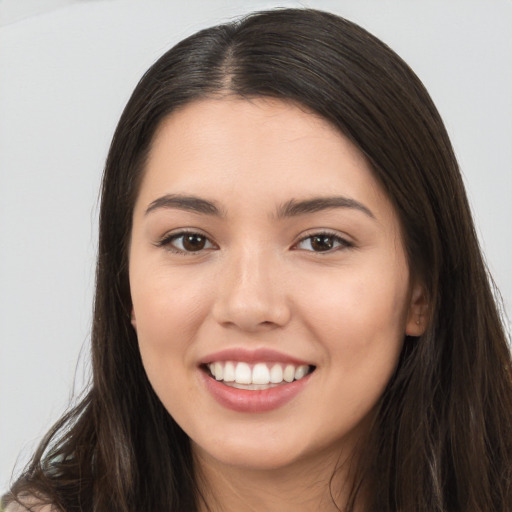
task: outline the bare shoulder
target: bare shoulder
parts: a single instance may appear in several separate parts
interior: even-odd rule
[[[4,510],[4,512],[59,512],[56,508],[51,505],[42,503],[41,501],[34,498],[26,498],[19,501],[21,502],[11,502]]]

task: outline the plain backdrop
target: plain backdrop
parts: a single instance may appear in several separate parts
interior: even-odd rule
[[[42,435],[69,403],[74,382],[78,393],[88,377],[88,350],[96,244],[98,187],[103,164],[113,130],[124,105],[141,74],[171,45],[197,30],[250,11],[277,6],[308,6],[329,10],[355,21],[385,41],[409,63],[426,85],[438,107],[450,133],[464,175],[480,238],[489,266],[504,297],[509,316],[512,304],[512,70],[512,2],[508,0],[421,0],[323,0],[304,2],[209,0],[104,0],[90,1],[0,0],[0,491],[6,489],[15,465],[20,469]]]

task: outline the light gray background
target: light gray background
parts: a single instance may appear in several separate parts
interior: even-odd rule
[[[412,66],[429,90],[444,119],[464,173],[481,240],[490,268],[504,297],[510,317],[512,302],[512,93],[512,0],[400,0],[345,0],[294,2],[211,0],[164,1],[150,0],[0,0],[0,490],[6,488],[17,459],[21,466],[42,435],[68,404],[76,372],[76,389],[80,391],[86,378],[96,242],[97,198],[101,170],[113,130],[126,100],[144,70],[174,43],[201,28],[252,10],[272,7],[305,5],[333,11],[362,25],[389,44]]]

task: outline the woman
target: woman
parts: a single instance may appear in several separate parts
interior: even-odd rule
[[[506,511],[512,506],[512,460],[510,355],[478,245],[460,174],[443,123],[419,79],[390,49],[362,29],[328,12],[287,9],[254,14],[241,21],[202,31],[169,50],[141,79],[121,118],[108,157],[103,182],[93,341],[93,385],[84,400],[52,429],[7,499],[9,512],[23,505],[44,510],[124,511],[139,510],[202,511],[260,510],[433,511]]]

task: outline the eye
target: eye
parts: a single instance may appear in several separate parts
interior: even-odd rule
[[[217,248],[204,234],[196,232],[179,232],[167,236],[160,241],[157,245],[166,247],[173,252],[180,253],[195,253],[205,250]]]
[[[315,252],[330,252],[340,249],[353,247],[353,243],[337,235],[330,233],[316,233],[301,239],[293,248],[297,249]]]

